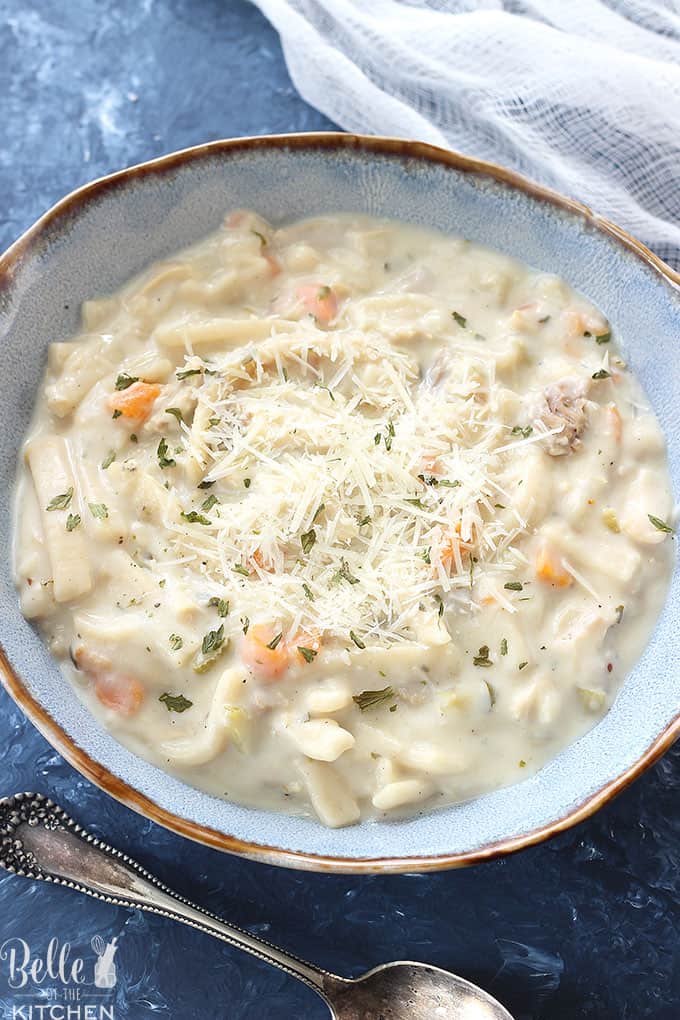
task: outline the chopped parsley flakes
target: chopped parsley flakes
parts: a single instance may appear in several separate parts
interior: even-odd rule
[[[159,701],[165,704],[168,711],[181,713],[192,707],[193,703],[181,694],[177,695],[172,695],[166,692],[159,697]]]
[[[70,487],[66,492],[52,498],[52,499],[46,508],[47,511],[52,511],[66,509],[70,506],[74,491],[73,487]]]

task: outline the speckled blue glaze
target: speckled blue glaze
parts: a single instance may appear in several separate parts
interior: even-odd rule
[[[680,300],[677,290],[628,250],[576,215],[500,182],[419,158],[380,154],[352,148],[320,149],[311,143],[307,149],[269,145],[255,149],[197,152],[173,166],[118,178],[115,187],[101,189],[43,229],[38,243],[23,257],[4,295],[0,316],[5,371],[0,379],[0,543],[3,565],[0,589],[0,635],[9,659],[33,695],[76,744],[97,762],[172,814],[254,844],[317,855],[347,858],[393,858],[468,853],[553,824],[634,764],[680,709],[680,675],[675,635],[680,585],[677,570],[669,599],[647,649],[603,721],[529,780],[470,802],[401,821],[328,830],[315,822],[237,806],[193,789],[130,753],[89,717],[30,626],[19,615],[9,572],[9,493],[19,443],[44,366],[48,343],[72,335],[82,300],[112,292],[151,261],[167,256],[216,228],[230,207],[254,207],[275,224],[325,212],[356,211],[402,219],[460,234],[566,278],[605,312],[632,368],[646,388],[667,435],[676,490],[680,468],[680,435],[674,413],[680,399],[680,369],[676,340],[680,333]]]

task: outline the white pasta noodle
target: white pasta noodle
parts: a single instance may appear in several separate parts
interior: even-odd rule
[[[23,613],[38,623],[76,691],[99,720],[130,748],[197,787],[241,803],[316,818],[329,827],[432,810],[529,776],[605,714],[651,631],[663,601],[672,564],[674,509],[662,435],[644,394],[618,354],[618,328],[565,282],[468,241],[408,225],[357,215],[331,215],[274,228],[253,211],[235,209],[212,236],[141,273],[115,294],[84,303],[81,334],[51,346],[16,488],[15,572]]]
[[[80,507],[81,503],[77,493],[75,476],[70,462],[67,441],[60,437],[50,435],[32,440],[28,446],[26,455],[42,512],[42,522],[46,546],[51,566],[54,598],[58,602],[67,602],[88,593],[92,587],[92,581],[87,544],[81,532],[76,530],[67,531],[65,521],[69,506]],[[70,494],[65,500],[66,508],[48,509],[55,495],[60,496]]]

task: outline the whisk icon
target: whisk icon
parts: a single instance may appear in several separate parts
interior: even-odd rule
[[[114,962],[114,956],[117,950],[117,937],[113,938],[111,942],[107,943],[98,935],[94,935],[91,940],[91,944],[98,957],[94,970],[94,985],[99,988],[105,988],[109,989],[115,986],[117,979],[116,966]]]

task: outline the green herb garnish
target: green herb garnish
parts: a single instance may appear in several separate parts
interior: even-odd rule
[[[616,607],[617,619],[617,624],[620,624],[624,614],[624,606],[625,605],[621,604]]]
[[[282,632],[280,632],[268,643],[267,643],[266,647],[271,650],[275,650],[279,644],[282,639]]]
[[[81,522],[81,516],[78,514],[69,514],[67,520],[66,524],[66,528],[67,532],[71,532],[78,527]]]
[[[169,643],[172,650],[176,651],[180,650],[183,646],[183,640],[181,636],[173,632],[169,637]]]
[[[115,409],[112,414],[112,419],[115,420],[121,416],[123,412],[119,409]]]
[[[325,503],[322,502],[317,508],[312,519],[312,525],[316,522],[321,513],[325,510]]]
[[[52,498],[52,499],[46,508],[47,511],[52,511],[66,509],[69,507],[73,496],[74,490],[71,486],[66,492]]]
[[[336,572],[333,578],[334,581],[345,580],[352,585],[359,583],[359,579],[350,572],[349,567],[344,558],[342,558],[340,567]]]
[[[179,423],[183,423],[184,419],[181,410],[177,407],[169,407],[165,409],[165,413],[169,414],[175,417]]]
[[[177,466],[175,459],[167,457],[168,447],[166,439],[162,438],[159,443],[157,450],[158,463],[161,469]]]
[[[314,596],[308,584],[305,581],[302,585],[303,590],[305,595],[310,601],[314,601]]]
[[[316,541],[316,533],[313,527],[310,530],[300,535],[300,539],[303,552],[307,555],[310,552]]]
[[[533,426],[528,426],[522,427],[518,425],[513,427],[511,431],[511,435],[520,435],[524,438],[528,438],[532,434],[533,430]]]
[[[502,638],[500,645],[500,654],[503,656],[507,655],[508,651],[508,643],[506,638]]]
[[[202,369],[188,369],[176,373],[176,378],[181,381],[192,376],[201,374]]]
[[[106,457],[104,459],[101,464],[102,469],[105,470],[109,468],[116,458],[116,454],[114,450],[110,450]]]
[[[218,597],[211,597],[208,602],[208,606],[216,608],[219,617],[224,618],[229,614],[230,606],[229,601]]]
[[[204,656],[213,654],[217,652],[222,648],[224,641],[224,626],[222,623],[217,630],[211,630],[203,637],[201,650]]]
[[[197,488],[203,490],[208,489],[215,484],[215,480],[204,480],[198,484]]]
[[[366,648],[365,643],[357,636],[353,630],[350,630],[349,635],[351,639],[358,648],[362,650]]]
[[[297,650],[303,657],[307,663],[311,663],[317,654],[316,650],[307,647],[301,646],[297,646]]]
[[[238,573],[244,576],[249,577],[250,573],[247,568],[240,564],[233,565],[233,571]]]
[[[250,488],[251,483],[251,479],[247,477],[243,479],[244,485],[246,489]]]
[[[528,665],[528,661],[523,661],[518,665],[518,669],[521,671],[522,670]]]
[[[438,603],[438,617],[442,618],[444,611],[444,603],[442,598],[440,594],[435,593],[434,597],[436,602]]]
[[[126,373],[120,373],[115,382],[115,391],[121,391],[126,389],[139,380],[139,377],[130,376]]]
[[[194,510],[187,512],[181,512],[180,516],[189,523],[198,523],[202,525],[210,525],[211,521],[204,515]]]
[[[655,529],[665,533],[674,534],[674,529],[661,519],[648,513],[648,518]]]
[[[244,635],[246,635],[248,631],[250,624],[249,618],[246,616],[240,618]]]
[[[212,508],[214,506],[220,502],[215,495],[211,494],[204,501],[201,505],[200,509],[204,512],[209,512]]]
[[[493,665],[492,661],[489,658],[489,648],[486,644],[479,648],[477,655],[473,657],[473,664],[476,666],[485,667],[489,667]]]
[[[172,695],[166,692],[159,697],[159,701],[165,704],[168,711],[181,713],[192,707],[193,703],[187,699],[182,694],[176,695]]]
[[[504,584],[504,589],[512,591],[523,591],[523,584],[518,581],[511,581]]]
[[[452,316],[458,325],[463,328],[467,328],[467,319],[456,311],[452,311]]]
[[[593,380],[603,380],[611,377],[609,372],[604,369],[601,369],[593,374],[592,377]]]
[[[93,517],[102,520],[107,519],[109,515],[107,506],[102,503],[87,503]]]
[[[431,565],[431,555],[430,557],[431,549],[431,545],[425,549],[417,553],[417,554],[426,564]]]
[[[360,710],[364,711],[390,700],[395,696],[394,689],[390,686],[383,688],[385,689],[372,691],[370,690],[364,691],[357,695],[353,696],[353,700]]]

